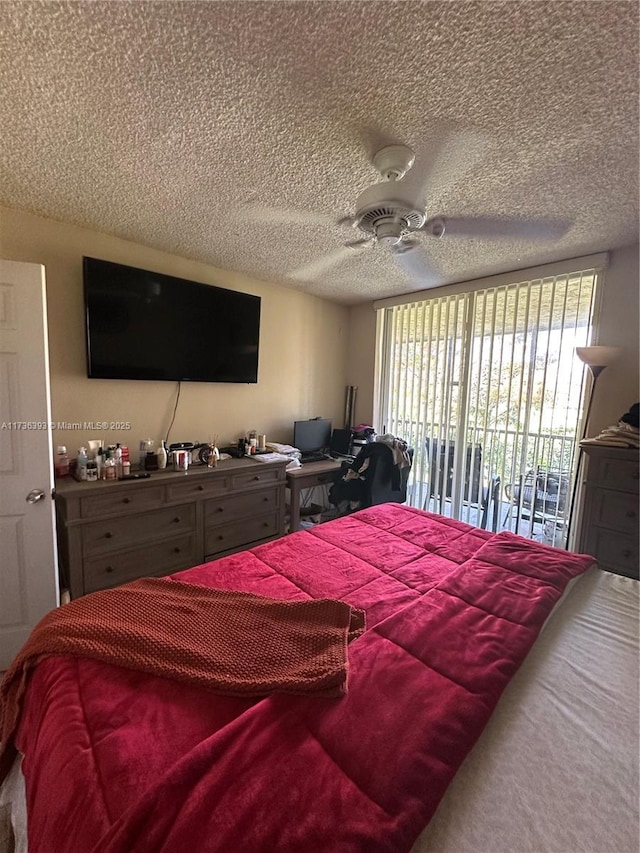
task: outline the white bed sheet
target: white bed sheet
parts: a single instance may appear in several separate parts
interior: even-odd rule
[[[0,853],[28,853],[26,802],[24,778],[21,771],[22,759],[19,755],[12,767],[10,772],[0,788]]]
[[[556,608],[533,649],[504,694],[485,731],[452,782],[434,818],[413,846],[412,853],[636,853],[640,850],[639,781],[639,657],[640,583],[593,568],[579,580]],[[16,853],[26,853],[26,816],[23,781],[18,761],[0,793],[0,808],[9,806],[16,836]]]
[[[640,584],[635,580],[593,569],[577,582],[569,595],[560,602],[527,659],[503,695],[485,731],[452,782],[432,821],[415,843],[412,853],[636,853],[640,848],[639,783],[639,689],[638,640]]]

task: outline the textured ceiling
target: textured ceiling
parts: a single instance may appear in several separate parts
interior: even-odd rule
[[[383,2],[342,0],[237,2],[0,2],[1,202],[349,304],[633,243],[638,239],[638,9],[636,2],[518,2]],[[420,187],[427,215],[555,218],[572,223],[565,235],[554,241],[420,236],[420,253],[434,273],[431,278],[410,277],[383,245],[357,252],[309,282],[303,268],[358,234],[335,220],[353,212],[357,195],[378,179],[370,160],[377,146],[402,141],[414,149],[417,163],[410,174]],[[313,221],[284,213],[252,219],[255,207],[316,212],[325,216]]]

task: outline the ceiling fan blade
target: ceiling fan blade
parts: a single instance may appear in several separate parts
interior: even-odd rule
[[[488,239],[493,240],[512,239],[535,240],[557,240],[564,236],[571,227],[571,223],[564,220],[542,219],[520,219],[484,217],[447,217],[442,220],[429,220],[423,227],[425,231],[430,232],[430,224],[436,221],[444,222],[444,236]]]
[[[396,262],[411,279],[426,286],[431,286],[440,282],[442,277],[432,264],[427,261],[423,253],[416,244],[409,244],[410,248],[401,248],[391,252]]]
[[[315,280],[335,266],[347,259],[356,255],[353,248],[348,246],[342,246],[342,247],[312,262],[289,273],[287,277],[293,279],[304,281],[310,281]]]
[[[236,218],[248,223],[257,221],[288,224],[295,223],[318,224],[335,224],[334,218],[329,215],[317,212],[293,209],[275,208],[264,206],[247,205],[234,211]]]
[[[365,237],[363,238],[357,239],[349,241],[344,244],[347,247],[351,249],[359,249],[371,246],[373,246],[375,242],[375,237]]]
[[[403,180],[415,199],[423,204],[429,204],[430,200],[446,189],[450,188],[462,179],[478,163],[486,157],[491,144],[491,138],[484,132],[473,129],[446,132],[427,149],[419,154],[414,165]]]

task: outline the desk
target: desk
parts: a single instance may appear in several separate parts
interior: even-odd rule
[[[300,529],[300,490],[330,483],[336,479],[341,470],[341,462],[333,460],[324,460],[319,462],[305,463],[299,468],[286,472],[286,484],[291,493],[290,526],[290,532],[294,532]]]

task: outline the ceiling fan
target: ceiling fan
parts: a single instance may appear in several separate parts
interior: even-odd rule
[[[419,249],[423,236],[440,239],[445,236],[497,240],[505,239],[544,240],[559,239],[568,229],[569,223],[557,220],[478,217],[427,217],[423,201],[424,187],[418,188],[404,179],[414,164],[415,156],[411,148],[402,144],[391,144],[379,149],[371,159],[382,180],[365,189],[356,200],[354,214],[340,217],[334,224],[350,226],[360,232],[360,236],[346,241],[340,248],[308,264],[289,273],[287,277],[302,280],[314,280],[356,252],[376,247],[386,248],[410,277],[426,284],[438,278],[438,272]],[[251,211],[271,221],[300,221],[327,222],[326,214],[273,210],[266,207]]]

